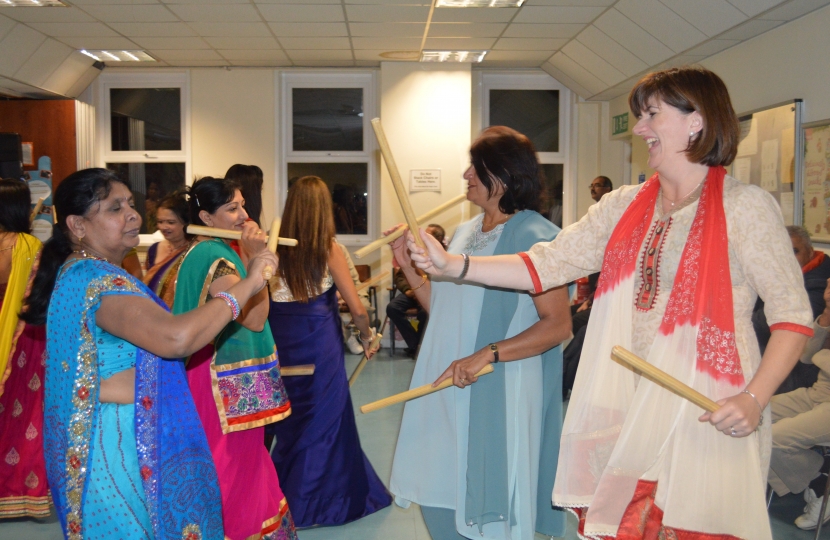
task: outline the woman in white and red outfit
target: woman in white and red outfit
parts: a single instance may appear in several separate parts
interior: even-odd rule
[[[409,242],[413,260],[428,273],[457,276],[488,285],[542,291],[597,271],[602,271],[578,371],[563,430],[552,504],[574,510],[580,518],[579,533],[587,538],[680,538],[685,540],[772,539],[764,498],[771,439],[766,408],[771,395],[793,366],[812,331],[810,306],[779,208],[769,193],[724,175],[736,154],[740,129],[725,86],[718,76],[704,69],[688,67],[651,73],[638,82],[629,97],[630,108],[639,119],[633,131],[649,145],[649,165],[658,172],[642,186],[625,186],[608,194],[577,223],[563,230],[553,242],[536,244],[528,253],[464,260],[461,256],[449,255],[422,233],[428,252]],[[701,415],[701,409],[609,360],[612,346],[621,345],[719,403],[717,413]],[[749,318],[757,295],[764,300],[773,335],[762,359]],[[457,387],[476,381],[461,365],[452,376]]]

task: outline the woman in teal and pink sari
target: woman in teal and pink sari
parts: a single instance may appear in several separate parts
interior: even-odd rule
[[[134,209],[130,189],[116,175],[103,169],[87,169],[71,174],[58,187],[53,195],[59,219],[44,249],[23,319],[47,327],[47,354],[44,421],[47,476],[64,535],[69,539],[122,538],[199,540],[224,538],[218,482],[207,441],[188,390],[183,362],[175,360],[199,350],[238,314],[238,302],[245,302],[265,285],[261,271],[277,262],[265,249],[250,260],[251,277],[231,286],[224,297],[186,314],[173,316],[159,298],[120,267],[123,257],[137,244],[141,218]]]

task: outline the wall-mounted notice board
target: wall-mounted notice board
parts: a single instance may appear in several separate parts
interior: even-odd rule
[[[804,142],[803,191],[804,211],[803,224],[815,241],[830,243],[830,119],[805,125],[803,130]]]
[[[731,175],[742,182],[757,185],[769,192],[779,202],[786,225],[801,224],[802,218],[802,205],[801,172],[803,160],[803,142],[801,124],[802,100],[795,100],[786,103],[740,115],[740,142],[737,156],[732,165]]]

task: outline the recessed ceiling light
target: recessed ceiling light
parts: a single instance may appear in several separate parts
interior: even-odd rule
[[[460,8],[471,7],[479,8],[483,7],[504,8],[512,8],[519,7],[523,4],[525,0],[438,0],[435,7],[443,7]]]
[[[69,5],[59,0],[0,0],[0,7],[70,7]]]
[[[418,60],[420,56],[420,52],[416,50],[417,51],[391,51],[380,53],[379,57],[380,56],[384,58],[399,60]]]
[[[423,62],[448,62],[471,63],[479,63],[483,60],[488,51],[450,51],[428,50],[422,51],[420,61]]]
[[[144,51],[136,50],[88,50],[84,49],[78,51],[100,62],[155,62],[157,60]]]

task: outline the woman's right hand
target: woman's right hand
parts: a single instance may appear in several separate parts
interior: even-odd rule
[[[267,250],[267,243],[268,237],[253,220],[243,223],[242,235],[239,241],[240,248],[248,260],[261,252]]]
[[[463,269],[463,259],[461,255],[455,255],[448,253],[438,241],[431,235],[420,229],[418,231],[427,249],[422,248],[415,243],[414,237],[411,231],[407,231],[406,236],[406,243],[409,250],[409,256],[415,266],[429,274],[440,276],[447,275],[450,277],[458,277]]]
[[[247,269],[247,275],[246,280],[251,280],[255,285],[255,289],[254,294],[262,289],[267,282],[267,279],[263,272],[269,267],[271,276],[276,275],[278,267],[278,256],[266,249],[253,256],[248,262]]]

